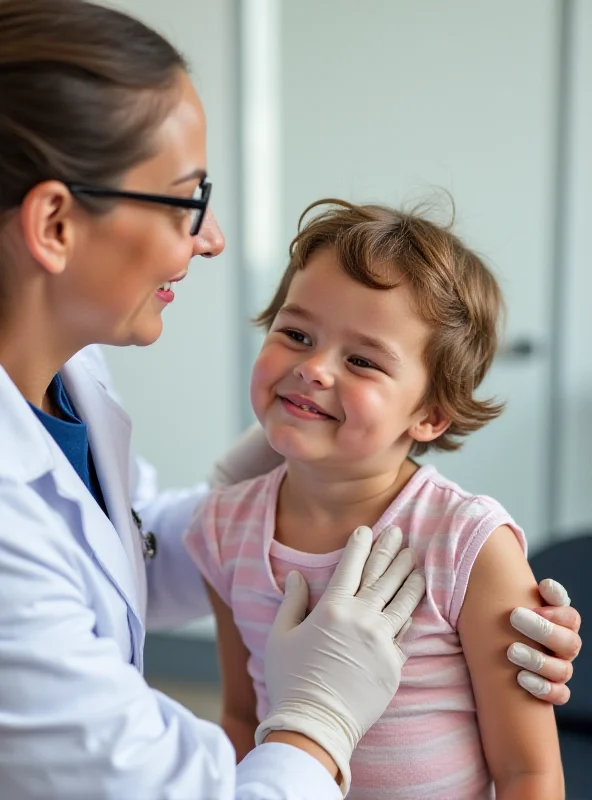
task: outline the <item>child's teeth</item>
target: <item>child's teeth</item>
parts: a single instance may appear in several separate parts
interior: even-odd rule
[[[164,291],[170,291],[171,287],[171,283],[172,282],[168,281],[164,283],[159,287],[159,290]]]

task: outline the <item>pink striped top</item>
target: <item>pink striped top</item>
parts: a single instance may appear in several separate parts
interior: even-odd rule
[[[366,733],[353,754],[351,800],[415,800],[469,800],[493,797],[493,790],[481,746],[471,682],[456,627],[472,566],[486,538],[500,525],[510,525],[526,551],[524,535],[508,514],[493,498],[471,495],[439,474],[433,466],[421,466],[373,528],[375,537],[389,524],[398,524],[404,533],[404,544],[413,547],[426,573],[427,595],[414,615],[414,622],[402,646],[409,657],[403,670],[399,691],[381,719]],[[297,551],[273,540],[278,491],[285,472],[284,465],[265,476],[213,492],[196,514],[186,536],[187,548],[210,585],[233,611],[235,622],[250,653],[248,670],[256,689],[258,719],[268,713],[263,661],[266,638],[282,596],[285,576],[296,567],[310,585],[311,606],[317,603],[343,551],[317,555]]]

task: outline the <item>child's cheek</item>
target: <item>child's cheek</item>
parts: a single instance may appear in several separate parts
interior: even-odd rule
[[[390,443],[390,438],[395,438],[393,430],[396,426],[396,420],[392,419],[397,412],[387,403],[375,386],[365,385],[354,385],[341,390],[341,400],[346,422],[343,432],[351,454],[361,458],[365,458],[373,455]]]
[[[274,369],[273,360],[264,350],[257,359],[253,367],[251,379],[250,395],[252,408],[259,421],[262,422],[262,417],[272,400],[273,388],[277,381],[277,376],[274,375]]]
[[[380,423],[382,416],[381,404],[374,395],[373,389],[370,387],[353,383],[355,384],[342,388],[341,396],[346,418],[350,422],[352,426],[368,434],[376,425]]]

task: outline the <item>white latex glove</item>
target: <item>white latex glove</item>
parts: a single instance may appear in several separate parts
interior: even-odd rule
[[[570,607],[570,598],[564,587],[553,579],[545,579],[539,583],[539,591],[542,598],[548,605],[536,609],[518,608],[511,613],[511,624],[520,632],[549,650],[549,654],[523,643],[513,643],[508,650],[508,658],[515,664],[523,668],[517,677],[518,683],[533,695],[552,704],[561,705],[569,701],[570,691],[565,684],[572,677],[573,669],[572,663],[579,653],[582,643],[578,633],[581,621],[580,615],[575,609]]]
[[[267,473],[277,466],[283,461],[283,457],[271,448],[264,432],[259,424],[255,423],[245,431],[228,452],[215,464],[208,481],[211,486],[230,485]]]
[[[388,528],[379,538],[372,549],[372,534],[369,528],[361,527],[352,534],[330,583],[313,611],[304,620],[308,602],[308,586],[298,572],[291,572],[286,581],[285,596],[267,641],[265,660],[265,678],[270,704],[270,715],[256,728],[256,743],[260,745],[272,730],[297,731],[314,741],[329,753],[339,768],[342,778],[341,787],[345,797],[351,782],[349,760],[358,741],[383,713],[398,689],[402,667],[406,659],[398,643],[410,623],[410,616],[425,592],[425,581],[422,573],[414,570],[414,556],[410,550],[404,550],[393,560],[401,545],[402,537],[399,528]]]

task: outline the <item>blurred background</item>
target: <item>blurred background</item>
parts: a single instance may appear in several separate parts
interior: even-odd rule
[[[583,0],[218,0],[119,0],[115,5],[142,18],[172,39],[188,58],[209,119],[209,173],[213,182],[212,206],[227,236],[227,251],[214,261],[197,260],[165,320],[165,334],[151,349],[107,351],[116,384],[135,425],[135,448],[158,466],[163,488],[199,481],[252,418],[248,398],[249,371],[260,340],[248,319],[266,303],[283,268],[299,215],[308,203],[323,196],[398,204],[433,197],[434,187],[449,189],[456,203],[456,231],[486,258],[501,281],[509,309],[505,343],[483,391],[506,399],[509,407],[499,420],[470,438],[460,453],[432,459],[447,475],[471,490],[496,496],[526,530],[532,554],[552,552],[553,576],[566,581],[576,600],[576,581],[588,581],[589,565],[578,551],[556,545],[592,529],[592,267],[590,253],[592,218],[592,1]],[[152,679],[205,715],[217,716],[214,627],[209,623],[150,639],[147,659]]]

